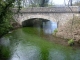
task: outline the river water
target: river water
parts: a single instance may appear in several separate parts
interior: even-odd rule
[[[80,49],[74,49],[74,50],[70,47],[64,46],[57,44],[56,44],[53,42],[51,42],[45,39],[44,36],[46,34],[51,34],[52,30],[48,30],[45,26],[45,25],[43,22],[44,26],[42,26],[46,29],[41,29],[37,27],[33,27],[32,29],[32,27],[28,27],[22,28],[17,29],[10,33],[5,35],[5,36],[1,38],[0,43],[0,60],[80,60]],[[52,24],[52,26],[56,26],[55,29],[57,26],[54,24]],[[53,28],[49,28],[49,29],[53,29],[54,30]]]

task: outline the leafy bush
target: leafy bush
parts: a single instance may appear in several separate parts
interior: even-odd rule
[[[13,6],[12,2],[13,4],[13,0],[12,1],[10,0],[4,0],[6,1],[0,0],[0,37],[9,31],[11,27],[10,22],[11,19],[12,21],[12,16],[13,14],[11,10],[12,5]],[[9,3],[9,4],[8,5],[8,3]]]
[[[68,44],[69,45],[71,46],[74,45],[74,40],[73,39],[69,39]]]
[[[5,21],[1,23],[0,26],[0,37],[9,31],[12,27],[9,20],[7,18],[2,21]]]
[[[56,35],[56,34],[58,31],[56,28],[53,33],[53,35],[57,36]]]

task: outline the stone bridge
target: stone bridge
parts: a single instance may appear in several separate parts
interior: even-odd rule
[[[73,15],[79,16],[80,8],[77,6],[71,6],[67,7],[68,6],[64,7],[37,7],[25,8],[20,10],[20,14],[19,15],[17,14],[14,15],[14,18],[16,21],[17,22],[21,25],[22,25],[22,22],[26,20],[36,18],[40,18],[48,20],[55,22],[59,22],[59,25],[63,25],[69,20],[73,18]],[[12,10],[16,13],[17,10],[15,9]]]
[[[18,22],[19,24],[22,25],[23,22],[29,19],[33,19],[33,18],[41,18],[42,19],[50,20],[49,20],[57,23],[58,22],[58,26],[59,26],[58,29],[59,32],[58,35],[60,35],[61,36],[61,33],[63,37],[65,35],[65,37],[70,37],[71,38],[72,34],[67,34],[70,33],[70,32],[67,31],[71,31],[71,29],[68,29],[68,28],[71,28],[71,25],[70,24],[71,24],[71,22],[70,23],[68,21],[70,21],[71,19],[74,19],[74,16],[76,16],[76,17],[80,17],[80,14],[79,13],[80,13],[80,7],[79,6],[70,6],[68,7],[68,6],[65,6],[65,7],[32,7],[32,8],[24,8],[20,10],[20,13],[18,14],[16,13],[17,9],[15,8],[15,9],[13,9],[13,12],[15,12],[15,14],[14,14],[14,18],[16,20],[16,22]],[[67,27],[67,25],[70,25],[70,26]],[[69,23],[69,24],[68,23]],[[68,29],[68,30],[67,30]],[[67,32],[67,33],[66,32]]]

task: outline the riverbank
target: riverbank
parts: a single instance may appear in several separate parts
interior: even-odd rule
[[[59,37],[58,37],[51,35],[45,35],[45,39],[56,44],[58,44],[68,47],[72,47],[74,49],[78,49],[79,48],[80,50],[80,44],[79,44],[76,42],[73,43],[75,44],[71,46],[68,44],[68,40],[70,39],[66,39]]]
[[[69,39],[65,39],[60,37],[55,36],[52,34],[46,34],[43,32],[38,31],[37,33],[37,28],[33,28],[35,29],[28,27],[23,29],[26,30],[24,31],[30,34],[31,33],[33,35],[37,35],[42,38],[43,38],[48,41],[53,43],[58,44],[65,46],[70,46],[68,43]],[[76,43],[75,42],[73,46],[70,47],[75,47],[79,48],[80,45]],[[35,32],[32,31],[33,29],[34,31]],[[42,30],[41,29],[41,31],[42,31]]]
[[[73,19],[72,19],[66,23],[65,24],[63,27],[59,27],[58,30],[57,34],[55,35],[58,37],[69,40],[69,39],[73,39],[75,44],[73,45],[77,47],[78,46],[79,48],[80,44],[80,17],[75,15],[74,15]]]
[[[66,46],[70,47],[69,46],[73,48],[73,49],[80,48],[80,45],[76,43],[75,42],[73,46],[71,46],[69,45],[68,42],[69,39],[65,39],[60,37],[55,36],[51,34],[52,35],[48,34],[50,35],[46,34],[48,35],[40,33],[41,35],[40,36],[44,38],[46,40],[53,43],[62,45],[68,47]],[[14,26],[14,29],[10,30],[8,33],[11,33],[15,30],[21,28],[21,26],[19,26],[15,28]],[[32,31],[31,30],[27,30],[30,32],[28,33],[32,33]],[[17,26],[16,24],[15,26]],[[35,34],[34,32],[33,34]],[[28,28],[27,27],[27,29],[28,29]],[[26,32],[27,32],[27,31],[26,30]],[[36,34],[37,34],[37,33],[36,32]],[[6,33],[6,34],[7,34],[7,33]]]
[[[13,32],[12,31],[22,27],[22,26],[17,23],[18,22],[12,21],[11,20],[10,25],[11,27],[7,30],[9,31],[4,32],[6,33],[1,34],[0,38],[6,34]]]

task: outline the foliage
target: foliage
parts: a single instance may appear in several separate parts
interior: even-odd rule
[[[73,39],[69,39],[68,43],[70,46],[74,45],[74,40]]]
[[[56,34],[58,31],[56,28],[53,33],[53,35],[57,36],[56,35]]]
[[[29,2],[29,6],[36,7],[43,7],[48,6],[49,0],[28,0]]]
[[[0,37],[4,34],[8,32],[10,29],[11,28],[10,21],[12,18],[12,14],[13,16],[11,9],[12,8],[13,8],[15,0],[0,0]],[[19,8],[18,6],[19,9],[18,10],[19,12],[20,6],[20,0],[16,0],[18,3]]]

